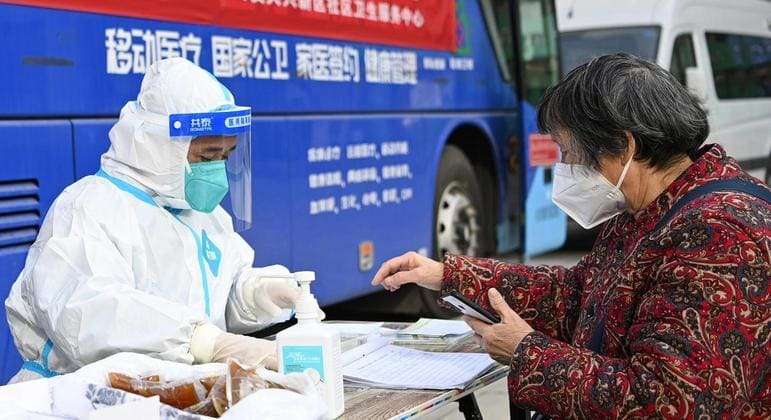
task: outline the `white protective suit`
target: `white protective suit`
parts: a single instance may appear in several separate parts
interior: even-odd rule
[[[137,100],[127,103],[109,134],[111,148],[102,156],[100,174],[85,177],[65,189],[53,204],[6,303],[9,324],[17,347],[27,363],[11,382],[75,371],[79,367],[119,352],[136,352],[171,361],[193,363],[191,340],[195,327],[207,323],[233,333],[250,333],[289,318],[288,310],[275,317],[254,312],[254,277],[289,273],[283,266],[252,268],[254,251],[234,230],[230,216],[219,206],[210,215],[192,210],[185,200],[184,179],[189,141],[169,141],[168,130],[143,121],[143,115],[206,112],[235,103],[232,94],[207,72],[180,58],[159,61],[149,68]],[[209,241],[200,239],[204,230]]]

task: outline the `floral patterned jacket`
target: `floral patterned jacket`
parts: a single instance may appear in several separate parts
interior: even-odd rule
[[[701,156],[650,205],[634,215],[625,213],[606,223],[591,252],[572,268],[510,264],[487,259],[447,255],[444,266],[443,293],[456,290],[490,310],[486,290],[495,287],[505,296],[510,306],[537,331],[526,336],[513,354],[508,382],[510,397],[515,405],[558,418],[771,418],[771,290],[771,205],[762,200],[738,192],[716,192],[685,205],[659,232],[653,232],[656,224],[676,200],[695,187],[715,179],[742,177],[760,185],[760,181],[750,177],[717,144],[703,148]]]

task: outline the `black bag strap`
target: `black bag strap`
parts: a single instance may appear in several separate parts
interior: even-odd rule
[[[594,325],[592,334],[589,341],[586,345],[586,348],[593,351],[597,353],[601,352],[602,345],[604,338],[604,332],[606,316],[604,313],[598,320],[598,322]]]
[[[667,224],[678,212],[682,208],[694,200],[715,192],[726,192],[731,191],[744,193],[771,203],[771,191],[766,187],[755,184],[747,180],[735,178],[712,181],[691,190],[678,200],[674,204],[659,221],[652,232],[657,232]]]
[[[715,192],[724,192],[731,191],[744,193],[771,203],[771,191],[766,187],[755,184],[747,180],[736,178],[717,180],[709,182],[691,190],[678,200],[674,204],[657,223],[652,233],[656,233],[662,228],[685,206],[691,202],[699,198]],[[601,350],[604,334],[605,317],[604,315],[598,319],[586,348],[599,353]]]

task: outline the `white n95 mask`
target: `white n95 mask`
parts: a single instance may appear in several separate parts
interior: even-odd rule
[[[575,221],[585,229],[590,229],[612,218],[622,212],[626,207],[626,200],[620,188],[632,161],[633,154],[624,167],[618,182],[616,185],[611,184],[602,174],[584,165],[573,165],[561,163],[556,164],[553,184],[552,201]]]

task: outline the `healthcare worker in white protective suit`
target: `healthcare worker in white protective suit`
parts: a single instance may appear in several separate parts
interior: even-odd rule
[[[153,63],[145,75],[137,100],[127,103],[109,134],[111,148],[102,156],[100,172],[86,177],[65,189],[53,204],[6,303],[9,324],[17,347],[26,362],[11,383],[69,372],[118,352],[137,352],[167,360],[188,363],[220,362],[232,357],[249,364],[263,363],[275,368],[275,344],[243,335],[287,319],[300,290],[295,281],[279,277],[290,273],[282,266],[252,268],[254,252],[233,228],[246,226],[251,219],[250,108],[236,106],[231,92],[206,71],[179,57]],[[233,217],[218,205],[229,190]]]

